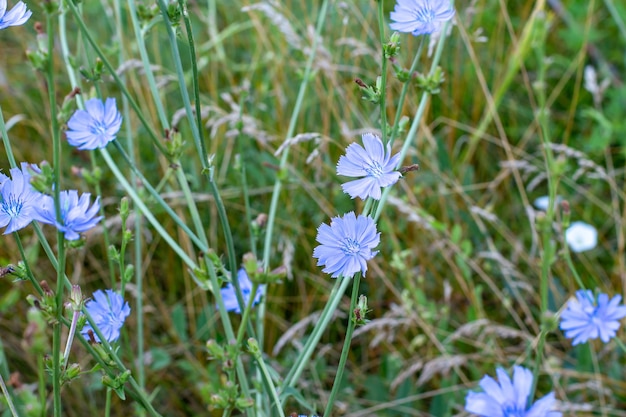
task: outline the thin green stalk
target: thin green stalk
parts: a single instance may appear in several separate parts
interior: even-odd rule
[[[12,150],[8,136],[8,134],[4,120],[1,105],[0,108],[0,135],[2,139],[5,149],[9,163],[11,168],[16,168],[17,166]]]
[[[61,53],[66,69],[66,71],[70,81],[70,85],[74,88],[75,87],[80,87],[79,80],[76,76],[70,61],[70,53],[67,40],[66,19],[66,13],[62,11],[59,15],[58,19],[59,31],[59,40],[61,49]],[[77,95],[77,99],[81,105],[83,100]]]
[[[116,351],[103,335],[87,309],[83,307],[82,312],[98,337],[103,348],[107,351],[109,359],[111,359],[115,365],[115,371],[112,370],[110,362],[105,363],[93,347],[87,342],[83,336],[79,334],[79,340],[83,345],[111,378],[113,378],[128,371],[119,357]],[[128,378],[127,382],[131,387],[134,392],[136,401],[141,404],[148,413],[154,417],[162,417],[154,408],[147,396],[144,389],[141,388],[131,374]],[[67,321],[63,316],[62,320],[63,324],[68,325]]]
[[[235,340],[235,336],[231,322],[220,292],[220,287],[212,261],[205,256],[203,259],[207,270],[216,299],[218,309],[224,330],[226,334],[227,340]],[[242,393],[246,398],[251,398],[251,394],[248,385],[247,377],[240,356],[238,356],[236,362],[236,370]],[[254,415],[252,409],[247,409],[246,414],[250,416]]]
[[[615,6],[612,0],[604,0],[604,2],[611,15],[611,16],[617,25],[621,34],[622,38],[626,41],[626,25],[619,12]]]
[[[5,397],[6,402],[13,417],[19,417],[19,415],[8,390],[1,372],[0,373],[0,383],[1,389]]]
[[[112,394],[112,390],[109,388],[107,388],[106,391],[105,404],[105,408],[104,413],[105,417],[110,417],[111,404]]]
[[[581,290],[586,290],[586,287],[583,282],[572,260],[570,251],[568,245],[564,243],[563,248],[563,256],[569,269],[573,276],[576,283]],[[565,242],[565,238],[564,234],[565,230],[563,230],[562,238]]]
[[[109,271],[110,287],[113,288],[115,284],[115,264],[112,258],[109,254],[108,248],[110,247],[111,243],[109,232],[109,228],[105,227],[102,227],[102,236],[103,236],[106,255],[108,267]],[[91,164],[92,169],[96,169],[98,166],[96,159],[96,154],[92,151],[89,152]],[[97,197],[102,195],[102,188],[100,184],[100,181],[96,181],[94,185]],[[104,226],[105,213],[104,206],[101,203],[99,213],[103,220],[101,222]]]
[[[208,170],[209,185],[211,193],[214,198],[220,221],[225,237],[229,262],[229,266],[231,273],[231,281],[235,289],[235,293],[240,309],[246,308],[239,281],[236,276],[237,267],[233,239],[225,207],[222,200],[214,178],[214,168],[212,165]],[[247,326],[250,337],[255,337],[255,332],[252,324],[248,321]]]
[[[550,269],[555,257],[552,239],[552,224],[555,217],[555,210],[558,184],[559,180],[551,145],[548,115],[548,110],[546,106],[546,81],[545,30],[541,34],[545,37],[537,42],[534,49],[536,53],[538,64],[537,86],[538,118],[541,139],[543,144],[544,160],[548,187],[549,199],[546,215],[541,224],[542,242],[543,250],[541,260],[540,292],[541,306],[541,316],[543,321],[548,311],[549,281]],[[546,325],[542,324],[538,347],[535,353],[535,363],[533,371],[534,381],[537,380],[543,358],[544,343],[547,332]],[[533,398],[536,386],[536,381],[532,389],[529,398]]]
[[[178,0],[178,3],[181,9],[186,31],[188,36],[189,52],[192,68],[192,78],[194,94],[195,108],[195,117],[197,125],[197,129],[199,136],[200,144],[202,148],[202,157],[206,158],[207,154],[206,147],[204,140],[201,109],[198,72],[194,37],[185,0]],[[211,27],[210,30],[215,29],[215,27]],[[190,119],[190,123],[192,123],[192,119]],[[221,48],[217,47],[219,51]]]
[[[40,284],[36,279],[33,274],[31,269],[22,243],[18,233],[14,231],[13,235],[17,244],[19,252],[29,280],[39,295],[43,295],[43,291]]]
[[[176,163],[177,167],[175,170],[175,174],[182,191],[198,237],[204,244],[204,246],[208,248],[208,242],[204,227],[194,198],[193,196],[186,177],[181,165]]]
[[[41,409],[41,413],[40,417],[45,417],[46,415],[47,392],[46,383],[46,378],[47,372],[44,365],[44,360],[43,355],[37,355],[37,366],[39,402]]]
[[[300,113],[309,82],[311,78],[313,65],[315,58],[321,33],[325,23],[329,0],[323,0],[319,12],[313,43],[309,57],[306,64],[303,76],[285,137],[285,141],[294,136],[295,127]],[[282,187],[282,176],[286,169],[290,148],[289,146],[284,149],[281,157],[278,174],[276,177],[271,199],[266,228],[265,235],[262,264],[265,271],[270,270],[270,260],[272,245],[273,232],[280,194]],[[262,330],[267,306],[264,296],[258,307],[257,327]],[[305,365],[301,361],[297,361],[290,371],[299,374],[302,370],[297,370],[295,365],[299,367]],[[264,337],[263,333],[259,331],[258,340],[260,345],[263,345]],[[311,351],[307,353],[309,357],[312,353],[312,350],[314,346],[310,346]],[[323,326],[324,330],[328,323],[328,321]]]
[[[253,282],[248,302],[243,313],[240,325],[238,330],[236,342],[238,346],[241,346],[245,332],[245,329],[249,320],[250,315],[255,298],[259,285],[257,282]]]
[[[542,353],[545,346],[545,342],[547,335],[548,331],[545,325],[542,325],[538,340],[536,351],[536,359],[533,368],[533,379],[529,396],[528,397],[529,405],[534,397],[538,381],[538,377],[540,372],[541,362]]]
[[[241,186],[243,195],[246,220],[249,230],[250,246],[250,250],[256,258],[258,257],[257,244],[257,237],[252,229],[252,216],[246,170],[246,162],[243,158],[244,153],[243,134],[242,128],[243,124],[243,115],[245,100],[248,95],[248,91],[245,91],[240,94],[238,105],[239,107],[237,127],[238,125],[238,132],[235,141],[237,145],[240,158],[239,169],[241,181]],[[257,327],[257,334],[261,331]]]
[[[313,64],[317,51],[318,41],[321,37],[321,32],[325,22],[329,0],[323,0],[318,17],[315,34],[313,38],[313,45],[305,67],[304,73],[286,135],[285,140],[289,140],[294,134],[296,123],[300,113],[308,84],[311,78]],[[286,147],[282,154],[279,166],[279,172],[276,178],[269,210],[264,246],[263,257],[263,266],[267,272],[269,266],[273,232],[278,202],[282,186],[282,174],[285,170],[289,154],[290,147]],[[263,310],[265,303],[261,303]],[[262,339],[258,342],[262,345]]]
[[[400,160],[397,168],[400,167],[413,141],[416,137],[420,122],[424,114],[428,100],[431,95],[428,91],[423,92],[417,109],[410,128],[407,134],[400,152]],[[436,70],[440,60],[445,42],[445,36],[441,36],[438,41],[437,48],[430,67],[429,76],[432,76]],[[377,222],[381,214],[392,187],[387,187],[383,189],[381,198],[376,209],[374,216],[374,220]],[[450,22],[445,22],[440,32],[445,33]],[[392,133],[393,138],[396,127],[399,120],[398,115],[396,115],[396,119]],[[412,68],[416,64],[415,59],[412,66]]]
[[[381,90],[379,105],[380,111],[381,125],[382,141],[385,145],[387,142],[387,123],[386,94],[387,72],[388,61],[385,55],[384,48],[382,48],[382,56],[381,83],[380,92]],[[381,47],[385,44],[385,22],[383,9],[384,3],[382,0],[378,0],[378,16],[379,32]]]
[[[138,19],[136,5],[134,0],[128,0],[127,2],[129,14],[135,35],[136,43],[135,43],[140,55],[147,84],[154,102],[161,125],[163,129],[169,129],[170,127],[168,119],[161,100],[159,91],[157,87],[147,51],[145,45],[144,39],[142,35],[141,26]],[[121,29],[121,22],[118,21],[117,28]],[[121,8],[117,9],[121,11]]]
[[[251,352],[257,363],[260,370],[261,376],[269,391],[269,395],[275,407],[274,407],[276,411],[280,417],[285,417],[285,416],[276,387],[272,379],[272,377],[264,361],[257,341],[253,339],[249,339],[249,346],[253,344],[255,345],[250,348]]]
[[[189,94],[187,90],[180,52],[178,48],[178,41],[175,33],[169,18],[167,5],[164,0],[157,0],[165,25],[169,40],[174,65],[178,80],[179,89],[185,110],[189,123],[196,148],[201,160],[202,165],[204,169],[208,169],[208,157],[205,145],[202,139],[201,130],[194,121],[195,120],[190,101]],[[191,42],[193,42],[192,33],[190,29],[188,34],[191,38]],[[197,84],[197,72],[196,70],[194,82]],[[195,62],[195,56],[190,56],[191,60]],[[201,118],[200,113],[196,117]]]
[[[353,278],[353,284],[350,307],[348,318],[348,326],[337,371],[331,392],[329,396],[325,410],[323,415],[328,416],[332,415],[332,411],[336,396],[340,387],[352,340],[352,336],[355,328],[356,323],[353,317],[357,302],[361,275],[360,271]]]
[[[598,361],[597,355],[595,353],[592,343],[587,343],[589,349],[590,355],[592,361],[594,372],[596,376],[596,380],[598,385],[598,392],[604,392],[602,381],[602,375]],[[607,417],[606,407],[606,403],[604,395],[599,395],[600,409],[603,417]]]
[[[217,1],[208,1],[208,30],[211,38],[215,44],[215,48],[219,62],[224,62],[226,57],[223,45],[223,41],[220,39],[219,43],[216,39],[219,39],[219,34],[217,31],[218,26],[217,15]]]
[[[392,146],[396,138],[399,128],[399,124],[402,114],[402,110],[406,96],[410,86],[412,85],[412,74],[416,71],[422,52],[423,47],[425,42],[425,38],[423,35],[420,39],[420,41],[417,52],[410,67],[409,72],[409,79],[404,84],[402,88],[397,106],[396,114],[392,128],[392,131],[390,136],[389,141],[390,146]]]
[[[336,279],[335,284],[329,296],[328,301],[323,310],[312,332],[295,362],[285,378],[283,384],[284,389],[292,386],[297,381],[307,365],[309,365],[309,360],[312,355],[314,350],[329,324],[333,318],[336,309],[350,281],[349,278],[340,277]]]
[[[54,72],[54,35],[52,13],[47,13],[46,18],[46,26],[48,41],[47,50],[48,48],[46,79],[51,130],[53,154],[54,184],[53,190],[56,220],[59,224],[63,223],[60,204],[61,176],[61,143],[57,118],[57,111]],[[63,307],[65,271],[65,249],[64,232],[57,230],[57,258],[58,262],[56,290],[56,322],[53,327],[53,382],[53,401],[54,417],[62,416],[61,391],[61,327],[60,322],[63,315]]]
[[[145,374],[144,351],[144,327],[143,304],[143,280],[142,233],[142,214],[140,209],[135,208],[134,248],[135,282],[137,293],[136,305],[135,305],[137,325],[137,334],[136,336],[137,350],[136,356],[138,384],[143,391],[145,388]]]
[[[140,180],[142,185],[151,196],[181,229],[185,232],[195,245],[197,245],[200,251],[205,252],[209,250],[208,245],[199,238],[182,220],[163,199],[158,192],[159,186],[155,189],[136,166],[122,147],[119,141],[115,140],[113,143],[135,176]]]
[[[616,337],[612,340],[615,340],[617,344],[622,351],[622,352],[626,354],[626,344],[618,337]]]
[[[10,375],[10,371],[8,366],[8,362],[5,353],[4,345],[0,337],[0,379]],[[2,390],[4,394],[8,401],[12,401],[11,395],[13,394],[12,389],[4,385],[4,380],[2,380],[3,387]],[[15,397],[15,403],[13,409],[18,410],[23,410],[23,405],[19,398],[20,397]],[[45,380],[44,383],[44,389],[39,393],[44,392],[44,402],[41,401],[42,413],[45,413]],[[45,378],[45,373],[42,365],[39,374],[40,380]],[[42,355],[37,355],[38,359],[40,359],[41,364],[43,365]],[[13,413],[13,416],[20,416],[16,413]]]
[[[196,264],[167,232],[162,226],[161,224],[152,214],[120,171],[108,152],[105,148],[101,148],[100,152],[113,174],[129,196],[139,208],[147,219],[161,236],[178,255],[187,266],[193,270],[197,268]]]

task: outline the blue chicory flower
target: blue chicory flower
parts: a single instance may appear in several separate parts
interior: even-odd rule
[[[0,30],[12,26],[18,26],[23,24],[29,19],[32,14],[32,11],[28,10],[26,4],[20,0],[10,11],[6,12],[7,6],[7,0],[0,0]]]
[[[528,400],[533,385],[533,375],[531,371],[521,366],[515,366],[513,373],[513,382],[503,369],[497,368],[498,382],[486,374],[479,383],[484,392],[469,392],[466,398],[465,410],[481,417],[503,417],[507,416],[524,417],[562,417],[562,412],[552,411],[555,401],[554,393],[552,392],[542,398],[529,407]]]
[[[78,190],[60,191],[60,203],[62,223],[57,223],[54,200],[51,196],[44,195],[36,210],[36,219],[43,223],[54,225],[64,234],[67,240],[76,240],[80,238],[79,233],[87,231],[96,225],[102,218],[102,216],[96,216],[100,209],[99,196],[90,208],[90,193],[85,193],[78,197]]]
[[[68,126],[69,130],[65,133],[69,144],[76,147],[81,150],[92,150],[105,147],[110,141],[114,140],[122,124],[122,117],[116,106],[116,102],[114,98],[107,98],[104,104],[97,98],[93,98],[85,102],[85,110],[77,110],[68,121]]]
[[[367,261],[374,257],[379,251],[371,251],[380,243],[380,235],[377,231],[375,222],[371,217],[362,215],[356,216],[354,212],[350,212],[341,217],[337,216],[332,219],[330,225],[324,224],[319,225],[316,240],[321,244],[313,250],[313,257],[318,259],[318,266],[325,265],[323,272],[331,274],[332,278],[342,276],[348,278],[361,271],[364,277],[367,270]]]
[[[87,302],[85,307],[97,327],[108,342],[116,341],[120,335],[120,330],[124,323],[126,318],[130,315],[130,307],[127,301],[125,303],[123,297],[110,289],[103,291],[98,289],[93,295],[93,299]],[[94,329],[88,322],[81,331],[84,337],[88,337],[88,331]],[[94,333],[96,341],[101,342],[100,338]]]
[[[605,343],[615,336],[620,326],[620,320],[626,316],[626,306],[620,305],[621,296],[616,294],[610,301],[607,294],[602,293],[598,295],[596,305],[596,299],[590,290],[580,290],[576,292],[576,298],[569,301],[565,310],[561,313],[560,320],[560,328],[564,330],[566,338],[573,338],[572,344],[575,345],[586,342],[590,339],[595,339],[599,337]]]
[[[401,155],[390,156],[391,150],[390,145],[385,146],[379,137],[370,133],[362,134],[364,147],[356,143],[350,144],[346,150],[346,154],[340,157],[337,166],[337,174],[352,177],[365,177],[357,180],[350,181],[342,185],[342,189],[353,198],[358,197],[365,199],[369,196],[378,201],[381,197],[381,187],[387,187],[397,182],[401,175],[396,169]]]
[[[221,294],[226,310],[241,314],[241,310],[236,297],[234,284],[228,283],[225,287],[221,288]],[[250,295],[252,290],[252,283],[249,278],[245,269],[243,268],[238,270],[237,277],[245,305],[249,302]],[[258,286],[252,305],[256,305],[260,300],[263,293],[263,285]]]
[[[449,0],[397,0],[394,11],[390,13],[391,20],[393,21],[390,25],[391,29],[399,32],[410,33],[415,36],[426,34],[431,34],[439,30],[441,23],[449,20],[455,15],[455,10],[451,5]]]
[[[29,225],[36,215],[35,207],[39,202],[42,197],[42,194],[34,190],[30,183],[31,174],[28,170],[29,164],[23,162],[20,168],[14,168],[10,169],[11,178],[0,173],[0,227],[6,227],[4,234],[8,234],[21,229]],[[38,169],[34,165],[32,169]]]

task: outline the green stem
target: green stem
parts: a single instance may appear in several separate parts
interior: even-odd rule
[[[285,138],[286,141],[293,137],[297,120],[299,116],[309,82],[311,78],[313,65],[318,47],[318,41],[321,37],[321,34],[326,18],[329,0],[323,0],[319,13],[311,51],[305,67],[303,78],[300,84],[298,93]],[[279,170],[277,175],[272,193],[266,228],[266,232],[263,249],[263,258],[262,263],[265,271],[270,270],[270,260],[272,245],[273,232],[280,194],[282,187],[282,177],[286,167],[290,149],[289,145],[283,151],[279,165]],[[266,301],[266,297],[264,297],[258,307],[257,327],[262,329],[267,306]],[[297,368],[304,367],[306,360],[303,362],[298,360],[290,372],[294,372],[299,375],[302,370]],[[264,335],[261,331],[258,338],[260,346],[263,346]],[[310,356],[314,347],[307,342],[310,350],[307,355]],[[323,326],[324,330],[328,324],[327,321]]]
[[[425,37],[421,36],[420,41],[417,52],[410,67],[409,72],[409,80],[406,81],[403,86],[401,92],[397,106],[396,114],[389,141],[390,146],[392,146],[395,140],[398,133],[399,128],[399,124],[402,114],[402,110],[407,93],[409,88],[412,84],[412,74],[416,71],[425,41],[424,42]]]
[[[194,92],[195,110],[195,116],[201,149],[201,155],[205,160],[207,156],[206,146],[204,142],[203,132],[202,117],[200,99],[199,83],[197,63],[195,44],[193,32],[186,5],[185,0],[177,0],[182,10],[182,14],[186,30],[188,37],[187,37],[190,49],[189,52],[192,68],[192,79]],[[192,123],[192,119],[190,119],[190,123]]]
[[[356,323],[353,317],[357,302],[361,275],[360,271],[354,276],[350,307],[348,318],[348,326],[337,371],[331,392],[323,415],[328,416],[332,415],[332,411],[336,396],[340,387],[348,356]]]
[[[543,249],[541,261],[540,291],[541,307],[541,320],[543,321],[548,311],[549,281],[551,265],[554,261],[555,254],[552,233],[552,226],[555,216],[555,209],[558,185],[559,179],[557,175],[554,157],[552,152],[549,127],[548,112],[546,105],[546,73],[545,38],[537,42],[535,49],[538,63],[538,72],[536,84],[538,111],[537,115],[544,154],[544,160],[547,177],[549,200],[546,215],[541,224],[542,242]],[[533,372],[535,382],[538,378],[543,358],[544,341],[547,333],[546,324],[542,324],[538,347],[535,353],[535,364]],[[534,398],[536,381],[531,392],[529,398]]]
[[[200,215],[185,174],[180,164],[176,164],[174,171],[186,201],[198,238],[204,245],[204,247],[208,248],[208,241]]]
[[[169,19],[167,3],[163,0],[157,0],[165,25],[169,40],[173,61],[177,76],[181,96],[192,133],[197,152],[200,156],[202,165],[204,169],[208,169],[208,157],[205,145],[202,139],[201,130],[198,123],[194,123],[195,120],[191,106],[190,100],[186,85],[184,73],[182,65],[181,55],[178,49],[178,41],[175,32]],[[189,31],[188,36],[193,36],[189,26]],[[191,60],[195,62],[195,56],[190,56]],[[197,114],[199,120],[202,114]],[[193,81],[197,84],[197,78]],[[195,75],[197,76],[197,68]]]
[[[350,281],[349,278],[340,277],[336,279],[335,284],[331,292],[327,303],[318,320],[316,325],[295,362],[285,378],[283,384],[283,391],[287,388],[292,386],[297,381],[307,365],[309,365],[309,360],[312,355],[314,350],[329,324],[333,318],[336,309]]]
[[[619,12],[615,6],[612,0],[603,0],[612,17],[616,23],[619,29],[621,35],[624,40],[626,40],[626,25]]]
[[[0,373],[0,383],[1,389],[4,395],[6,402],[13,417],[19,417],[19,415],[16,408],[14,404],[11,396],[8,390],[1,372]]]
[[[386,94],[387,72],[388,60],[385,55],[384,46],[382,49],[382,66],[381,75],[380,98],[379,105],[380,111],[381,125],[382,141],[385,145],[387,142],[387,123]],[[379,33],[381,46],[385,45],[385,20],[383,16],[383,10],[384,2],[380,0],[378,2],[378,15]]]
[[[132,186],[128,182],[115,163],[106,149],[101,147],[100,152],[116,179],[128,194],[144,215],[160,235],[177,254],[186,265],[193,270],[197,268],[196,264],[167,232],[162,226],[160,222],[156,219],[137,194]]]
[[[257,363],[260,370],[261,376],[268,389],[273,403],[277,412],[279,417],[285,417],[285,416],[276,387],[273,381],[270,373],[265,363],[262,358],[262,355],[260,351],[257,346],[256,353],[252,353],[255,358]]]
[[[547,332],[546,327],[543,323],[541,329],[539,336],[536,352],[539,352],[536,354],[536,358],[533,369],[533,379],[531,389],[528,398],[529,404],[534,397],[538,381],[538,377],[540,372],[541,362],[542,353],[545,346],[545,342],[548,331]]]
[[[134,0],[128,0],[127,2],[129,14],[135,35],[136,45],[140,55],[148,87],[151,93],[150,95],[153,99],[157,112],[159,120],[164,130],[170,128],[169,122],[162,102],[160,98],[160,94],[158,89],[156,83],[145,44],[137,14],[136,5]],[[118,20],[117,27],[121,29],[121,24]],[[120,36],[120,48],[122,45],[122,39]]]
[[[323,0],[318,17],[315,34],[313,38],[313,45],[308,59],[306,65],[303,77],[291,117],[286,135],[285,140],[289,140],[294,134],[296,123],[300,113],[308,84],[311,77],[313,64],[317,51],[318,41],[321,37],[321,32],[325,22],[329,0]],[[263,252],[263,266],[267,272],[269,268],[270,256],[272,245],[272,238],[278,202],[282,186],[282,176],[287,164],[290,147],[284,148],[279,165],[279,171],[275,181],[269,212]],[[262,346],[262,340],[258,341]],[[262,303],[263,308],[265,303]]]
[[[40,284],[36,279],[33,274],[26,256],[25,250],[18,233],[16,231],[13,235],[17,244],[19,252],[29,280],[34,287],[37,292],[40,296],[44,294]]]
[[[229,266],[231,273],[231,281],[235,289],[235,294],[241,311],[244,309],[246,304],[244,301],[239,281],[236,276],[237,274],[237,267],[234,247],[234,243],[225,207],[222,200],[214,178],[214,168],[212,165],[208,170],[208,174],[210,190],[214,198],[219,218],[225,237],[229,262]],[[248,321],[247,326],[250,337],[255,337],[255,333],[252,324]]]
[[[204,256],[205,265],[209,275],[213,291],[215,295],[218,309],[224,330],[226,334],[227,340],[235,340],[235,336],[229,316],[221,296],[220,287],[214,266],[212,262],[208,257]],[[235,365],[239,383],[241,387],[242,393],[246,398],[251,398],[250,391],[248,384],[247,378],[240,355],[238,354]],[[251,416],[253,411],[247,409],[246,413]]]
[[[103,227],[102,230],[104,242],[106,256],[108,265],[110,282],[110,287],[114,289],[115,283],[115,264],[112,258],[109,254],[108,248],[110,247],[111,241],[109,233],[109,229],[107,227]],[[99,168],[96,160],[96,155],[93,151],[89,151],[92,169]],[[100,181],[96,181],[94,185],[97,197],[102,195],[102,188],[100,184]],[[99,213],[103,219],[101,223],[104,225],[104,219],[106,219],[105,212],[103,203],[102,205],[101,203]],[[123,258],[123,249],[120,254]],[[122,289],[124,284],[122,283]]]
[[[237,336],[237,340],[236,342],[238,346],[241,346],[245,332],[245,329],[249,321],[250,314],[252,310],[252,306],[253,306],[256,293],[260,285],[256,282],[253,282],[249,298],[247,304],[243,313],[241,323],[238,330]],[[261,358],[259,361],[262,362]],[[236,277],[233,279],[237,279]]]
[[[47,372],[45,368],[43,355],[39,354],[41,355],[37,355],[38,384],[39,402],[41,410],[41,414],[40,417],[46,417],[46,406],[47,398],[46,391],[47,393],[46,384],[46,376]]]
[[[8,160],[11,168],[16,168],[17,166],[12,150],[8,136],[4,120],[1,105],[0,108],[0,136],[2,137],[3,145],[4,145]]]
[[[400,160],[397,168],[400,167],[413,141],[416,137],[420,122],[424,114],[428,100],[431,95],[428,91],[423,92],[417,109],[410,128],[408,132],[400,152]],[[440,36],[437,47],[430,67],[429,76],[432,76],[436,70],[440,60],[445,42],[445,36]],[[377,222],[381,214],[392,187],[387,187],[383,189],[381,198],[376,208],[374,219]],[[394,127],[392,131],[392,138],[394,138],[397,124],[399,120],[398,115],[396,115],[396,122],[394,122]],[[445,22],[440,32],[445,33],[450,22]],[[415,60],[412,67],[412,69],[415,65]]]
[[[112,390],[109,388],[106,389],[105,408],[104,413],[105,417],[110,417],[111,402],[112,396]]]
[[[51,129],[53,156],[54,182],[53,190],[56,220],[59,224],[63,224],[60,202],[61,178],[61,143],[57,118],[57,111],[54,72],[54,35],[52,14],[48,13],[46,17],[46,26],[48,41],[47,50],[48,48],[46,78]],[[64,233],[57,229],[57,245],[58,261],[56,291],[56,309],[55,314],[57,322],[53,326],[53,391],[53,401],[54,417],[62,416],[61,389],[61,319],[63,315],[63,306],[65,271],[65,250]]]
[[[102,346],[106,351],[109,359],[114,363],[115,368],[111,369],[110,361],[104,362],[100,355],[81,334],[79,340],[100,365],[103,369],[110,377],[114,378],[118,375],[128,371],[117,354],[117,349],[114,349],[104,336],[100,330],[87,309],[83,307],[82,312],[98,337]],[[161,417],[159,413],[153,407],[144,390],[137,383],[135,379],[130,375],[127,381],[133,390],[135,399],[140,403],[149,414],[154,417]],[[63,324],[68,325],[67,320],[63,318]]]
[[[205,252],[209,250],[208,246],[196,235],[163,199],[157,190],[159,187],[158,185],[156,190],[143,175],[130,158],[116,139],[113,143],[116,148],[122,156],[134,175],[140,180],[142,185],[151,196],[181,229],[185,232],[195,245],[197,245],[201,252]]]

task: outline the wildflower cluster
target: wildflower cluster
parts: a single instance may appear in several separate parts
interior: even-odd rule
[[[351,277],[359,271],[365,276],[367,269],[367,262],[379,252],[372,250],[380,243],[380,235],[377,231],[375,221],[369,216],[362,215],[356,216],[355,212],[350,212],[342,217],[337,216],[331,220],[330,226],[326,224],[320,225],[316,239],[321,244],[313,250],[313,257],[318,259],[318,266],[325,266],[322,272],[329,273],[334,279],[340,276]],[[348,146],[345,155],[341,156],[337,165],[337,174],[346,176],[362,178],[348,182],[342,185],[342,190],[353,198],[358,197],[362,199],[371,198],[378,201],[381,197],[381,188],[391,186],[397,182],[401,175],[396,169],[400,159],[400,154],[392,156],[390,144],[384,145],[379,137],[371,133],[367,133],[362,136],[364,146],[354,143]]]
[[[12,233],[25,227],[35,220],[45,224],[54,225],[60,231],[64,233],[66,240],[76,240],[80,238],[79,233],[89,230],[101,220],[102,216],[96,216],[100,208],[98,198],[90,208],[90,193],[85,193],[79,199],[77,190],[60,191],[60,200],[61,220],[57,221],[54,201],[52,197],[36,191],[32,186],[30,181],[33,173],[39,173],[39,166],[22,163],[20,168],[12,168],[10,172],[11,178],[0,173],[0,227],[6,227],[4,234]]]

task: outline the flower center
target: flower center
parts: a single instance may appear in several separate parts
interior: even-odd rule
[[[346,256],[353,256],[359,253],[361,248],[359,242],[351,238],[345,238],[343,244],[342,250]]]
[[[504,417],[524,417],[526,413],[525,410],[521,410],[514,404],[506,403],[502,406],[503,416]]]
[[[7,198],[3,200],[1,204],[2,210],[4,212],[11,217],[14,218],[18,217],[21,211],[23,206],[23,202],[18,198],[11,194]]]
[[[415,10],[415,12],[416,20],[422,22],[427,23],[431,22],[435,20],[435,14],[433,10],[429,7],[425,7],[421,8]]]
[[[106,133],[106,127],[103,121],[95,121],[93,125],[90,126],[90,130],[92,134],[97,135],[102,135]]]
[[[370,177],[379,178],[384,174],[382,167],[378,162],[374,161],[372,161],[366,168],[365,166],[365,170]]]

